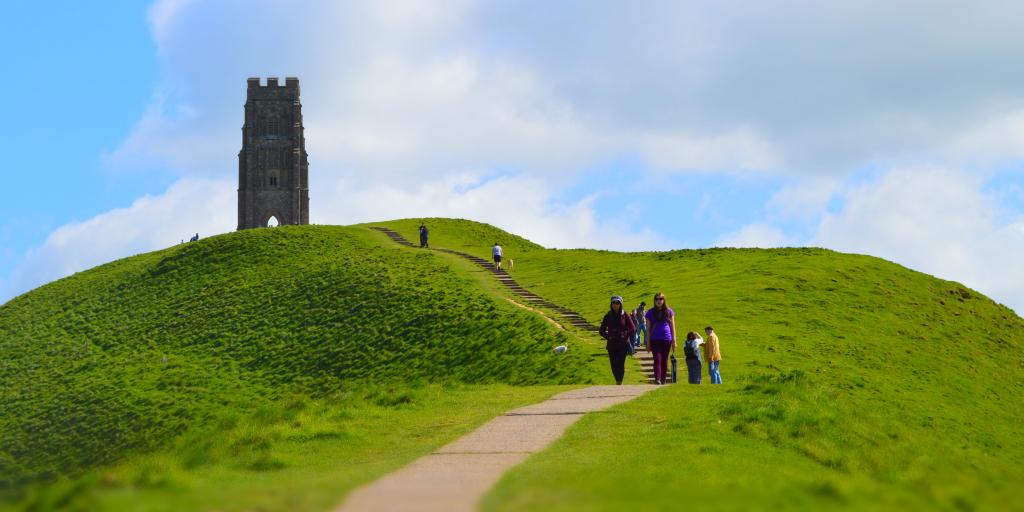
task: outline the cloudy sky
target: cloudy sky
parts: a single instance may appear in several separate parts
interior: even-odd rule
[[[18,4],[6,7],[0,34],[8,75],[0,84],[6,100],[0,138],[6,165],[0,223],[0,302],[53,279],[123,256],[165,247],[198,232],[204,237],[236,228],[235,190],[246,77],[300,76],[310,165],[311,221],[322,224],[346,224],[403,217],[448,216],[487,221],[551,247],[589,247],[627,250],[735,246],[817,246],[884,257],[917,270],[964,283],[1024,312],[1024,44],[1024,2],[852,2],[616,1],[414,1],[161,0],[156,2]]]

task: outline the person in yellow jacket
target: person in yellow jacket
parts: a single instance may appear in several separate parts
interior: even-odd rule
[[[702,347],[704,354],[704,359],[707,363],[711,384],[721,384],[722,380],[719,371],[719,365],[721,358],[720,347],[718,337],[711,326],[707,326],[705,330],[707,338]]]

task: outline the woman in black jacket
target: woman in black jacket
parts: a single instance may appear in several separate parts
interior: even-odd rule
[[[624,364],[628,353],[630,342],[636,330],[636,326],[631,316],[624,311],[621,296],[612,296],[609,311],[604,317],[600,329],[600,335],[607,340],[606,349],[609,355],[612,372],[617,384],[621,386],[625,371]]]

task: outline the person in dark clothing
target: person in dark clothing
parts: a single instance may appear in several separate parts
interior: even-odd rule
[[[420,248],[428,248],[428,237],[429,233],[427,228],[424,223],[421,223],[419,230]]]
[[[701,384],[701,366],[702,366],[700,345],[703,344],[703,339],[695,332],[692,331],[687,334],[687,339],[684,345],[684,353],[686,358],[686,362],[688,374],[688,382],[691,384]]]
[[[623,380],[625,371],[624,367],[629,348],[630,341],[636,330],[635,324],[631,316],[624,311],[622,300],[621,296],[612,296],[609,311],[603,318],[599,333],[606,341],[606,349],[609,355],[611,369],[617,385],[621,385]]]

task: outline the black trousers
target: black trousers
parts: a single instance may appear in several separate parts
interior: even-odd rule
[[[627,355],[627,348],[615,349],[609,348],[608,351],[612,373],[617,383],[623,381],[625,370],[625,362]]]

